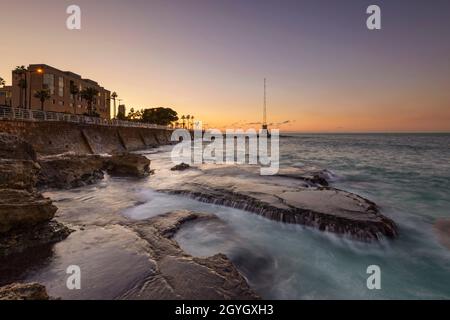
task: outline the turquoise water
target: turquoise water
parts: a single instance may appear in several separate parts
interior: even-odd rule
[[[179,209],[213,213],[221,220],[186,223],[174,237],[186,252],[198,256],[209,256],[221,252],[229,257],[259,295],[271,299],[450,299],[450,250],[441,245],[433,228],[436,220],[450,217],[450,134],[303,135],[280,138],[281,166],[295,166],[312,165],[330,170],[333,174],[332,186],[357,193],[377,203],[382,213],[391,218],[399,225],[399,238],[378,243],[363,243],[298,225],[288,225],[269,220],[254,214],[231,208],[203,203],[181,196],[168,195],[154,190],[169,179],[178,179],[177,173],[171,171],[170,146],[142,152],[151,159],[155,175],[143,180],[108,177],[98,184],[72,190],[47,192],[59,208],[58,215],[68,221],[96,221],[101,227],[103,219],[111,220],[112,226],[98,230],[92,227],[73,233],[68,239],[57,244],[36,263],[15,263],[22,269],[16,270],[10,261],[12,280],[37,281],[45,284],[52,295],[64,298],[95,299],[117,298],[137,281],[146,277],[149,269],[148,263],[142,256],[129,250],[140,243],[132,233],[123,234],[114,222],[115,218],[123,215],[132,219],[144,219]],[[81,265],[88,283],[82,291],[75,293],[65,290],[66,274],[64,270],[68,264]],[[381,270],[381,290],[369,290],[365,284],[368,276],[366,272],[368,265],[378,265]]]
[[[450,218],[450,134],[324,134],[312,135],[301,134],[280,138],[281,164],[287,166],[315,165],[332,171],[335,177],[332,186],[354,192],[375,201],[380,207],[382,213],[390,217],[399,225],[400,235],[398,239],[377,244],[363,244],[298,226],[288,226],[254,217],[244,216],[233,210],[217,214],[229,223],[241,239],[224,248],[223,242],[228,236],[210,232],[212,227],[195,225],[181,231],[176,238],[189,253],[200,255],[207,255],[219,251],[225,251],[246,276],[251,284],[266,298],[307,299],[409,299],[450,298],[450,251],[439,244],[433,225],[438,218]],[[382,290],[368,290],[366,286],[366,267],[374,264],[381,268]]]

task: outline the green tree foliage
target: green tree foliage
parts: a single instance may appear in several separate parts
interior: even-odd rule
[[[41,110],[44,111],[44,103],[45,101],[50,99],[51,97],[49,90],[45,89],[41,90],[39,90],[34,93],[34,97],[38,99],[41,103]]]
[[[168,125],[175,121],[179,119],[177,115],[177,112],[170,108],[166,108],[158,107],[160,108],[156,108],[146,109],[141,112],[141,118],[142,122],[150,123],[160,125]]]
[[[84,89],[80,92],[82,99],[86,100],[88,104],[88,110],[87,115],[90,116],[98,117],[99,115],[96,110],[95,106],[93,106],[94,101],[98,95],[99,91],[94,88],[89,87]]]

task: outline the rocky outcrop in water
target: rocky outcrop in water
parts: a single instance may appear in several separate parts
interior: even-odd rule
[[[184,163],[180,163],[182,164],[179,164],[171,168],[171,171],[183,171],[188,169],[191,168],[189,164]]]
[[[378,240],[384,237],[392,238],[397,236],[397,228],[394,222],[381,214],[374,203],[357,195],[345,191],[323,186],[325,174],[320,176],[315,172],[300,170],[288,172],[281,171],[279,176],[259,176],[256,168],[248,166],[224,166],[201,169],[195,176],[191,172],[185,179],[181,175],[175,183],[169,183],[160,186],[160,190],[168,193],[188,196],[197,200],[241,209],[261,215],[269,219],[286,223],[300,224],[316,228],[320,230],[340,234],[347,235],[356,240],[369,241]]]
[[[96,155],[71,155],[63,155],[51,156],[39,159],[39,163],[41,167],[38,182],[38,187],[45,188],[53,188],[66,189],[75,188],[95,183],[104,178],[103,170],[105,160],[103,157]]]
[[[68,237],[73,230],[70,229],[65,225],[54,220],[43,222],[35,225],[23,227],[23,228],[14,229],[0,235],[0,258],[23,252],[31,248],[56,243]]]
[[[62,155],[51,156],[40,158],[39,161],[41,168],[37,185],[41,188],[47,188],[68,189],[80,187],[96,183],[104,178],[104,170],[114,176],[147,177],[150,173],[150,160],[141,155],[135,154],[119,154],[111,156],[89,155],[62,154]]]
[[[116,154],[111,157],[106,159],[105,163],[105,167],[108,173],[112,175],[123,176],[129,176],[141,178],[150,175],[150,160],[143,156],[142,155],[125,153],[126,154]]]
[[[0,300],[50,300],[46,290],[45,286],[41,285],[37,283],[28,283],[24,284],[18,283],[14,283],[0,288]]]
[[[122,299],[190,299],[255,299],[259,298],[251,289],[245,280],[226,256],[221,254],[206,258],[195,258],[185,253],[172,238],[174,234],[183,223],[203,219],[214,219],[214,216],[186,211],[178,211],[128,225],[133,230],[143,239],[149,243],[148,251],[155,264],[154,273],[143,282],[123,295]]]

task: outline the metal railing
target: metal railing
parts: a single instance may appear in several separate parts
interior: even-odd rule
[[[0,106],[0,120],[6,119],[11,120],[36,121],[51,121],[66,122],[97,125],[110,126],[135,127],[148,128],[171,130],[171,126],[165,126],[146,123],[113,119],[110,120],[97,117],[91,117],[83,115],[78,115],[65,113],[51,112],[31,109],[19,108],[12,108],[4,106]]]

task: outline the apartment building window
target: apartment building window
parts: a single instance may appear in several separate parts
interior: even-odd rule
[[[43,84],[44,88],[49,90],[51,95],[54,95],[55,88],[54,85],[54,75],[52,74],[45,73],[43,79]]]
[[[58,85],[58,95],[61,97],[65,96],[64,95],[64,78],[60,76],[59,78]]]
[[[58,102],[60,106],[64,106],[64,101],[60,101]]]

